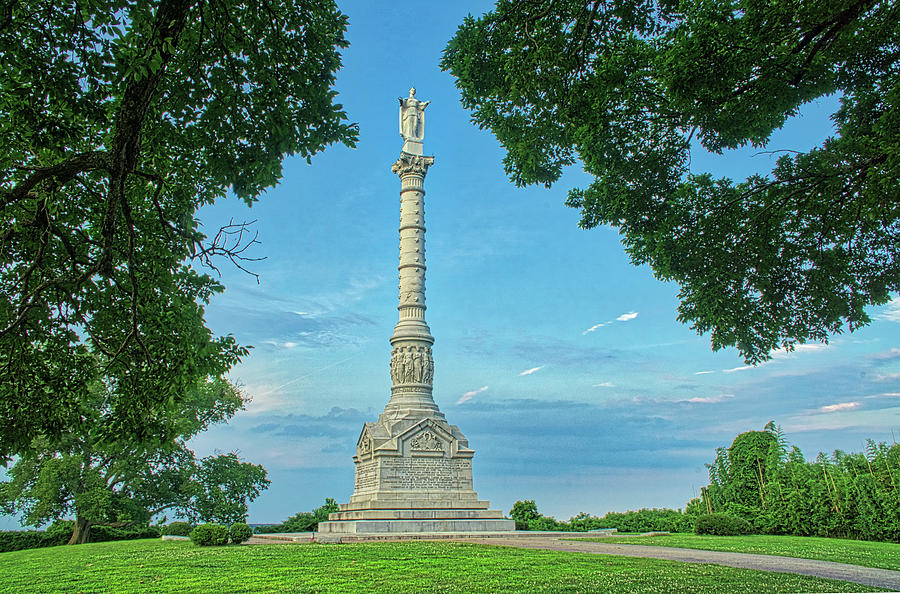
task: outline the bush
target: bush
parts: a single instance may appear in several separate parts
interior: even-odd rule
[[[104,525],[91,524],[88,542],[101,542],[157,538],[161,535],[160,529],[154,526],[142,525],[131,526],[124,528],[117,528]],[[66,543],[73,533],[75,524],[73,520],[56,520],[47,529],[47,533],[62,538],[62,544]]]
[[[74,530],[74,520],[56,520],[44,531],[31,530],[25,531],[0,531],[0,552],[65,545],[71,537]],[[125,528],[115,528],[99,525],[93,525],[90,529],[89,542],[98,542],[127,540],[147,538],[157,538],[161,535],[158,528],[148,525]]]
[[[558,521],[554,518],[550,516],[541,516],[528,522],[528,529],[532,531],[567,531],[567,525]]]
[[[74,520],[55,520],[46,530],[47,534],[52,534],[60,537],[64,537],[64,542],[67,542],[73,533],[75,524]]]
[[[29,530],[27,531],[0,531],[0,552],[5,552],[28,549],[62,545],[66,544],[71,534],[53,533],[49,531],[43,531]]]
[[[228,527],[218,524],[201,524],[194,528],[190,534],[190,538],[193,543],[198,546],[221,546],[227,544],[228,540]]]
[[[158,538],[162,535],[160,529],[155,526],[143,525],[133,526],[125,528],[117,528],[101,525],[92,525],[90,529],[89,542],[103,542],[142,539]]]
[[[233,544],[239,544],[248,540],[253,535],[252,529],[245,523],[233,523],[229,530],[229,535],[230,539]]]
[[[190,523],[181,521],[176,521],[170,523],[162,529],[162,535],[186,536],[190,536],[193,527]]]
[[[615,528],[620,532],[635,532],[639,533],[654,532],[688,532],[692,530],[692,522],[679,510],[663,508],[655,508],[621,512],[610,512],[599,518],[585,514],[580,514],[570,519],[571,527],[573,531]]]
[[[695,523],[695,533],[699,535],[703,534],[714,535],[744,535],[752,533],[752,527],[746,520],[725,514],[715,513],[713,514],[707,514],[698,516]]]

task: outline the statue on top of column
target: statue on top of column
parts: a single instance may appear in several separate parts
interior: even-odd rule
[[[404,140],[404,151],[417,154],[421,154],[421,144],[424,139],[424,124],[425,108],[429,105],[430,101],[419,101],[415,96],[416,90],[414,87],[409,90],[409,97],[405,98],[401,97],[398,98],[400,103],[399,122],[400,135]],[[407,150],[411,142],[418,145],[418,150]]]

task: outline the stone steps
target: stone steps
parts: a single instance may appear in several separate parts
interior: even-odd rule
[[[499,510],[475,509],[372,509],[368,510],[341,511],[329,514],[329,521],[368,520],[436,520],[459,519],[503,519],[503,513]]]
[[[331,521],[320,523],[317,538],[319,534],[373,534],[445,532],[514,532],[515,523],[511,520],[499,519],[366,519],[357,520]]]

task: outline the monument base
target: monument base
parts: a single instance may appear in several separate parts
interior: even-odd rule
[[[503,518],[502,511],[489,509],[489,502],[479,500],[472,488],[471,459],[474,454],[458,427],[449,425],[442,417],[408,418],[383,415],[378,422],[365,424],[357,444],[355,490],[349,503],[340,505],[340,511],[329,514],[329,521],[319,523],[318,534],[324,535],[487,532],[512,532],[516,527],[514,521]]]

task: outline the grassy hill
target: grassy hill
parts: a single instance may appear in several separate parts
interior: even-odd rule
[[[670,534],[666,535],[639,537],[623,537],[577,538],[572,540],[581,540],[608,543],[634,544],[718,551],[763,554],[829,561],[892,570],[900,570],[900,544],[887,542],[858,541],[858,540],[772,535],[722,536],[701,536],[690,534]]]
[[[707,565],[595,555],[529,550],[456,543],[408,542],[343,545],[283,544],[199,548],[188,542],[138,540],[0,553],[0,592],[121,592],[214,591],[218,593],[287,591],[296,592],[403,592],[426,591],[457,592],[749,592],[836,592],[873,591],[872,587],[796,575],[770,573]]]

